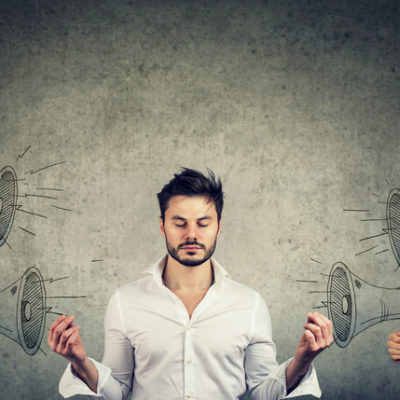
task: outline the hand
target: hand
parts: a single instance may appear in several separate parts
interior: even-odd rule
[[[309,313],[307,316],[307,322],[304,326],[304,331],[297,348],[294,358],[289,364],[286,370],[286,379],[287,393],[290,393],[299,383],[308,369],[313,359],[322,351],[333,343],[332,326],[332,322],[320,313]]]
[[[295,354],[295,358],[301,365],[309,365],[312,360],[322,351],[333,343],[332,326],[332,322],[322,314],[314,313],[316,312],[307,314],[307,322],[304,326],[304,331]]]
[[[82,341],[79,335],[79,326],[74,325],[74,316],[65,317],[67,316],[61,316],[50,326],[48,338],[48,343],[52,351],[53,351],[63,356],[74,364],[79,364],[86,360],[86,353],[83,346]]]
[[[400,364],[400,330],[399,332],[395,332],[391,333],[389,337],[389,341],[387,342],[388,350],[388,351],[391,355],[392,360],[397,363]]]

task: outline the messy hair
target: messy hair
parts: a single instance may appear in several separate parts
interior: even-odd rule
[[[214,203],[219,221],[220,221],[223,207],[223,193],[221,180],[216,178],[213,172],[208,168],[208,176],[206,176],[199,171],[187,168],[182,168],[182,172],[178,174],[174,174],[174,178],[167,184],[163,188],[157,195],[161,213],[161,218],[165,221],[165,212],[168,207],[170,199],[174,196],[180,195],[189,196],[205,196]]]

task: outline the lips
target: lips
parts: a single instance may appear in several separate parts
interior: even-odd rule
[[[182,249],[189,251],[193,251],[197,250],[204,249],[204,246],[200,244],[196,243],[197,244],[192,243],[180,245],[179,248]]]

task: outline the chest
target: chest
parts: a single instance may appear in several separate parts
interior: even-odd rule
[[[179,300],[181,301],[185,308],[187,312],[189,318],[192,318],[192,315],[197,306],[199,305],[204,298],[206,294],[208,289],[203,289],[193,292],[175,290],[177,291],[172,291]]]
[[[218,301],[218,297],[206,292],[191,295],[176,295],[171,293],[156,305],[148,306],[143,303],[141,307],[134,306],[124,316],[127,330],[127,334],[132,346],[135,350],[135,358],[150,361],[173,358],[177,362],[182,359],[183,355],[192,352],[219,358],[235,354],[240,356],[249,343],[251,332],[251,325],[250,321],[251,309],[248,304],[234,301]]]

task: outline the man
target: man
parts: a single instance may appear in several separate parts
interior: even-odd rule
[[[159,219],[161,233],[165,239],[168,253],[155,265],[145,271],[149,276],[118,289],[110,299],[105,318],[105,350],[102,364],[87,357],[79,335],[79,326],[75,326],[73,317],[61,317],[50,326],[48,342],[52,350],[62,355],[71,362],[60,382],[60,392],[66,397],[79,393],[100,396],[108,400],[124,399],[131,389],[131,399],[138,400],[236,400],[248,390],[251,400],[275,399],[306,394],[321,395],[312,361],[318,353],[333,342],[331,322],[321,314],[310,313],[294,358],[279,366],[276,361],[275,345],[272,341],[270,320],[267,307],[258,293],[230,279],[227,272],[212,257],[220,231],[223,202],[222,184],[210,170],[208,178],[196,170],[183,169],[158,194],[161,215]]]
[[[400,364],[400,331],[398,332],[392,332],[389,337],[389,341],[387,342],[388,350],[388,351],[391,355],[392,360],[397,363]]]

